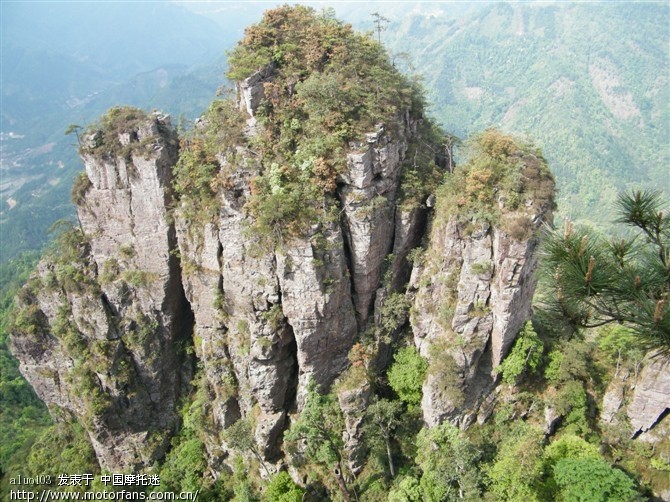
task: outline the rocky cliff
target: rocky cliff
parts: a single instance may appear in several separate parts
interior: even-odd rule
[[[421,117],[412,116],[407,110],[401,115],[393,132],[385,131],[381,125],[362,142],[352,143],[345,154],[346,168],[339,174],[335,196],[339,202],[342,215],[339,221],[321,221],[313,223],[304,235],[292,237],[279,248],[259,252],[257,240],[249,239],[246,230],[253,224],[246,208],[252,198],[252,179],[263,171],[249,149],[236,149],[234,165],[225,184],[216,191],[219,212],[201,229],[192,227],[188,219],[186,206],[176,212],[177,233],[184,270],[185,291],[195,314],[196,346],[215,396],[213,408],[217,422],[222,428],[253,412],[255,417],[255,436],[269,462],[281,457],[281,435],[286,425],[287,413],[300,409],[310,380],[325,390],[347,368],[349,351],[358,333],[369,322],[376,291],[380,286],[382,265],[391,252],[406,253],[408,237],[395,236],[396,228],[413,227],[412,222],[396,222],[396,212],[400,213],[397,201],[403,162]],[[247,123],[256,123],[255,108],[263,95],[263,79],[269,79],[267,69],[245,80],[240,87],[240,107],[247,115]],[[222,164],[230,163],[225,152],[217,152]],[[247,128],[248,136],[257,132]]]
[[[658,441],[662,430],[667,427],[667,413],[670,408],[670,360],[667,356],[657,355],[656,357],[650,356],[639,362],[633,373],[628,368],[619,372],[609,385],[603,399],[602,407],[601,420],[608,424],[620,422],[622,417],[621,410],[630,423],[630,434],[653,443]],[[652,433],[648,433],[664,422],[666,426],[660,427]]]
[[[465,427],[475,419],[483,422],[491,412],[494,387],[497,379],[496,369],[509,350],[516,336],[530,315],[531,303],[536,284],[538,230],[552,220],[553,198],[553,181],[542,158],[531,148],[509,143],[510,139],[488,130],[479,139],[470,160],[456,176],[451,189],[442,191],[437,201],[428,248],[413,270],[409,292],[414,298],[414,314],[411,319],[414,341],[421,354],[432,362],[423,389],[422,409],[426,423],[433,426],[447,419]],[[497,164],[488,162],[497,156]],[[508,183],[514,177],[514,186]]]
[[[478,139],[471,162],[452,175],[446,174],[440,131],[425,116],[417,89],[397,72],[377,45],[353,33],[349,27],[287,8],[272,12],[273,20],[258,33],[252,29],[230,60],[240,79],[236,100],[215,101],[188,136],[178,139],[168,117],[116,108],[89,129],[80,150],[86,169],[73,190],[81,226],[63,234],[60,254],[43,260],[21,299],[21,316],[12,333],[12,347],[25,374],[44,401],[84,422],[103,467],[110,469],[138,469],[161,455],[178,423],[177,403],[189,391],[195,365],[201,369],[207,401],[202,405],[214,424],[206,444],[212,468],[218,471],[235,442],[222,433],[242,419],[251,425],[251,449],[267,472],[282,465],[284,431],[300,417],[310,385],[327,392],[338,378],[348,382],[337,387],[345,426],[345,449],[351,471],[360,470],[362,414],[372,394],[368,374],[383,374],[407,320],[406,312],[393,311],[392,301],[412,306],[411,325],[414,342],[432,366],[424,385],[423,418],[429,426],[449,419],[465,427],[474,419],[496,385],[495,371],[528,316],[535,283],[537,229],[552,218],[553,182],[539,153],[491,130]],[[279,62],[257,64],[268,35],[287,51]],[[318,30],[335,31],[333,37],[314,38]],[[349,353],[356,342],[363,355],[358,360]],[[296,32],[295,15],[310,26]],[[351,379],[352,360],[361,377]]]
[[[192,315],[182,288],[179,262],[171,252],[176,245],[174,224],[170,223],[167,212],[171,199],[172,168],[177,160],[176,133],[168,117],[125,109],[113,109],[98,126],[94,126],[81,149],[86,171],[78,180],[73,193],[77,206],[80,226],[61,234],[59,251],[41,260],[36,273],[20,298],[21,314],[28,317],[16,323],[17,333],[11,338],[12,349],[21,362],[21,370],[47,405],[70,412],[85,424],[101,465],[109,469],[141,468],[163,455],[171,432],[176,426],[176,405],[187,386],[191,371],[184,351],[191,342]],[[29,335],[23,330],[32,322]]]

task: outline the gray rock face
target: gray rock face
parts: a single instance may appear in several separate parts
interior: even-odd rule
[[[646,432],[653,428],[666,411],[670,408],[670,358],[666,357],[647,358],[637,379],[630,403],[627,408],[627,414],[635,434],[639,432]]]
[[[215,398],[213,408],[217,423],[224,428],[243,416],[255,416],[255,437],[267,462],[275,462],[281,455],[281,438],[287,414],[302,407],[309,382],[313,381],[325,391],[348,365],[347,357],[360,323],[366,322],[380,284],[380,266],[392,249],[398,249],[398,261],[420,240],[419,226],[424,220],[418,212],[399,213],[399,223],[394,223],[397,210],[395,204],[402,162],[414,125],[407,114],[398,133],[386,133],[381,125],[348,155],[348,169],[340,175],[340,193],[345,223],[317,223],[306,236],[285,242],[280,250],[258,250],[256,243],[248,238],[246,229],[249,224],[244,208],[250,197],[250,179],[261,171],[252,154],[239,150],[229,187],[219,189],[220,213],[202,229],[186,219],[186,212],[176,211],[176,225],[186,294],[194,313],[196,329],[196,349]],[[272,69],[268,67],[239,85],[240,106],[244,106],[251,119],[262,96],[263,83],[272,79]]]
[[[406,140],[397,141],[386,138],[380,154],[376,141],[369,148],[368,158],[383,158],[375,163],[378,174],[391,172],[392,178],[383,178],[364,192],[356,207],[350,196],[360,188],[344,186],[347,224],[315,227],[311,236],[292,240],[279,251],[259,255],[245,235],[246,218],[243,208],[249,196],[249,180],[255,169],[238,168],[233,188],[220,191],[221,210],[219,218],[200,233],[177,213],[177,233],[183,263],[185,291],[195,315],[197,350],[216,398],[214,409],[218,423],[224,428],[258,405],[263,419],[257,423],[256,437],[276,444],[262,443],[269,462],[279,456],[279,437],[287,411],[294,406],[301,407],[310,379],[325,389],[348,366],[347,355],[357,332],[356,313],[364,322],[379,285],[381,264],[393,246],[395,205],[389,202],[362,210],[371,201],[377,187],[394,198],[399,178],[401,154],[397,150],[406,148]],[[396,237],[404,254],[409,250],[408,243],[415,239],[414,216],[406,216],[406,234]],[[347,260],[346,249],[353,249],[351,262],[353,281]],[[354,311],[354,302],[361,306],[359,312]],[[373,165],[371,161],[367,167],[371,172]],[[389,149],[394,151],[389,161]],[[215,308],[217,295],[220,305]]]
[[[310,380],[326,389],[347,364],[347,358],[356,330],[341,229],[337,226],[317,229],[322,243],[317,247],[309,236],[287,243],[281,251],[259,252],[246,236],[247,218],[242,208],[249,197],[249,180],[255,168],[239,167],[232,188],[220,191],[221,212],[216,221],[206,226],[202,235],[178,213],[176,219],[182,260],[193,265],[184,267],[185,291],[195,314],[197,350],[215,397],[214,410],[217,422],[224,429],[243,415],[248,415],[257,407],[255,434],[267,461],[275,461],[281,454],[281,439],[287,412],[301,406]]]
[[[600,416],[600,420],[606,423],[614,423],[617,412],[621,409],[624,404],[628,389],[627,381],[630,375],[628,371],[625,371],[613,379],[610,383],[603,398]]]
[[[179,247],[182,258],[185,291],[194,313],[196,329],[195,346],[207,379],[215,397],[213,405],[214,418],[221,428],[226,428],[257,406],[260,412],[255,435],[267,442],[262,447],[268,460],[279,455],[276,440],[285,420],[289,387],[294,385],[295,350],[293,334],[283,315],[277,280],[274,256],[255,256],[249,248],[254,244],[245,239],[243,206],[249,194],[248,182],[255,168],[240,166],[235,176],[232,189],[220,193],[221,210],[218,219],[203,226],[194,226],[179,210],[176,219]]]
[[[363,433],[363,425],[365,416],[365,412],[370,402],[372,394],[372,390],[368,382],[364,381],[358,387],[351,389],[343,389],[338,391],[338,402],[344,416],[345,424],[345,430],[343,436],[344,446],[344,450],[348,463],[348,467],[351,472],[358,474],[363,467],[367,450],[364,442]]]
[[[154,115],[145,118],[134,129],[120,133],[119,144],[132,147],[128,156],[84,153],[87,176],[91,184],[77,209],[84,238],[77,246],[77,256],[43,259],[34,279],[48,285],[29,292],[25,307],[34,311],[41,320],[41,331],[37,337],[15,332],[11,337],[13,351],[21,361],[21,370],[45,402],[68,411],[85,424],[101,465],[110,470],[134,469],[149,463],[164,452],[168,432],[176,425],[176,406],[189,373],[184,371],[184,354],[174,348],[191,336],[191,314],[182,289],[179,263],[171,253],[176,244],[174,227],[168,221],[167,208],[171,198],[171,169],[177,158],[176,134],[167,116]]]
[[[297,360],[299,369],[298,403],[302,404],[310,378],[326,389],[332,382],[348,365],[347,356],[356,332],[356,326],[348,277],[341,229],[336,226],[322,231],[327,251],[321,250],[310,243],[297,241],[287,248],[285,253],[277,254],[277,264],[285,317],[293,330],[297,346]]]
[[[493,371],[505,356],[519,331],[529,316],[532,297],[536,284],[535,272],[538,261],[534,253],[537,243],[535,238],[518,240],[500,228],[477,222],[459,223],[453,217],[444,223],[436,223],[432,231],[426,262],[413,270],[409,286],[414,295],[415,310],[419,313],[411,318],[415,344],[423,356],[433,360],[432,367],[441,368],[428,375],[423,387],[422,407],[426,423],[431,426],[447,419],[465,427],[475,419],[477,410],[495,385],[496,377]],[[543,206],[527,216],[534,222],[534,229],[551,218],[551,209]]]
[[[247,125],[250,133],[255,131],[256,123],[255,113],[265,96],[265,88],[264,84],[273,80],[275,69],[275,64],[269,64],[241,82],[236,83],[237,94],[238,98],[238,107],[248,115]]]
[[[366,144],[353,145],[357,149],[347,155],[347,170],[339,176],[339,181],[343,184],[338,190],[345,218],[345,227],[344,232],[351,257],[352,281],[354,292],[354,304],[359,324],[366,320],[374,303],[374,294],[380,284],[382,263],[392,251],[394,236],[396,201],[402,164],[410,137],[416,131],[416,125],[407,112],[402,116],[400,131],[394,135],[386,132],[381,124],[375,133],[368,134]]]
[[[656,442],[657,427],[663,420],[670,405],[670,361],[668,357],[650,355],[645,358],[633,374],[631,369],[623,368],[610,382],[603,398],[600,416],[600,420],[607,424],[615,423],[626,417],[631,426],[631,433],[644,441]]]

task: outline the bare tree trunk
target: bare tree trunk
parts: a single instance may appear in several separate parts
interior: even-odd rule
[[[385,439],[387,454],[389,465],[390,473],[392,478],[395,477],[395,470],[393,461],[392,456],[390,441],[388,436],[385,436]]]
[[[335,474],[339,489],[345,501],[349,502],[351,499],[347,487],[345,480],[344,481],[342,466],[339,460],[337,466],[333,470],[334,474]]]

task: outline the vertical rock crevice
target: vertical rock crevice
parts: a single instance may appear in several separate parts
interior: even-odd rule
[[[177,138],[168,116],[158,114],[148,115],[130,108],[115,108],[87,135],[81,150],[87,173],[80,180],[77,208],[81,231],[72,230],[62,235],[60,253],[42,260],[29,288],[41,289],[32,305],[23,306],[41,311],[44,316],[42,327],[49,340],[49,346],[40,345],[41,367],[54,367],[51,379],[38,377],[39,367],[22,364],[22,371],[44,401],[68,411],[84,424],[102,466],[110,470],[137,469],[150,464],[165,452],[170,431],[177,426],[177,402],[188,387],[189,371],[184,372],[185,353],[175,349],[191,338],[192,319],[183,291],[179,264],[170,252],[175,248],[175,232],[166,212],[171,196],[171,170],[177,159]],[[12,333],[13,347],[20,360],[31,341],[20,329]]]
[[[430,230],[430,242],[421,265],[412,270],[410,289],[416,311],[422,314],[411,318],[414,340],[422,355],[430,360],[428,375],[424,383],[422,407],[425,422],[430,426],[448,420],[465,427],[477,418],[478,411],[497,383],[496,368],[510,349],[518,333],[529,316],[536,282],[538,231],[545,222],[551,222],[553,203],[553,181],[540,156],[515,143],[513,139],[494,131],[487,131],[480,137],[473,167],[466,163],[453,177],[437,201],[435,217]],[[516,183],[515,192],[507,193],[505,176],[513,176]],[[477,184],[482,180],[495,180],[496,185]],[[508,150],[500,155],[502,144]],[[481,421],[488,411],[482,409]]]

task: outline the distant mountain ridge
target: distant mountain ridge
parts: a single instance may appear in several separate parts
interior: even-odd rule
[[[611,207],[617,192],[630,187],[652,187],[670,192],[668,179],[670,124],[670,55],[667,48],[670,35],[670,10],[666,4],[617,4],[498,4],[487,6],[460,20],[444,15],[418,13],[390,25],[381,37],[393,52],[406,51],[418,74],[422,75],[434,105],[433,112],[442,124],[462,137],[490,126],[521,134],[528,133],[542,149],[556,175],[559,189],[559,215],[608,227],[614,217],[604,207]]]
[[[74,215],[69,192],[74,173],[82,169],[73,145],[77,141],[62,134],[69,124],[87,124],[115,104],[122,103],[147,108],[156,107],[193,120],[205,108],[222,82],[225,65],[224,48],[233,41],[215,22],[172,3],[53,3],[18,2],[2,4],[2,146],[0,230],[5,237],[0,242],[0,261],[6,261],[21,252],[41,247],[47,239],[47,230],[55,220]]]

